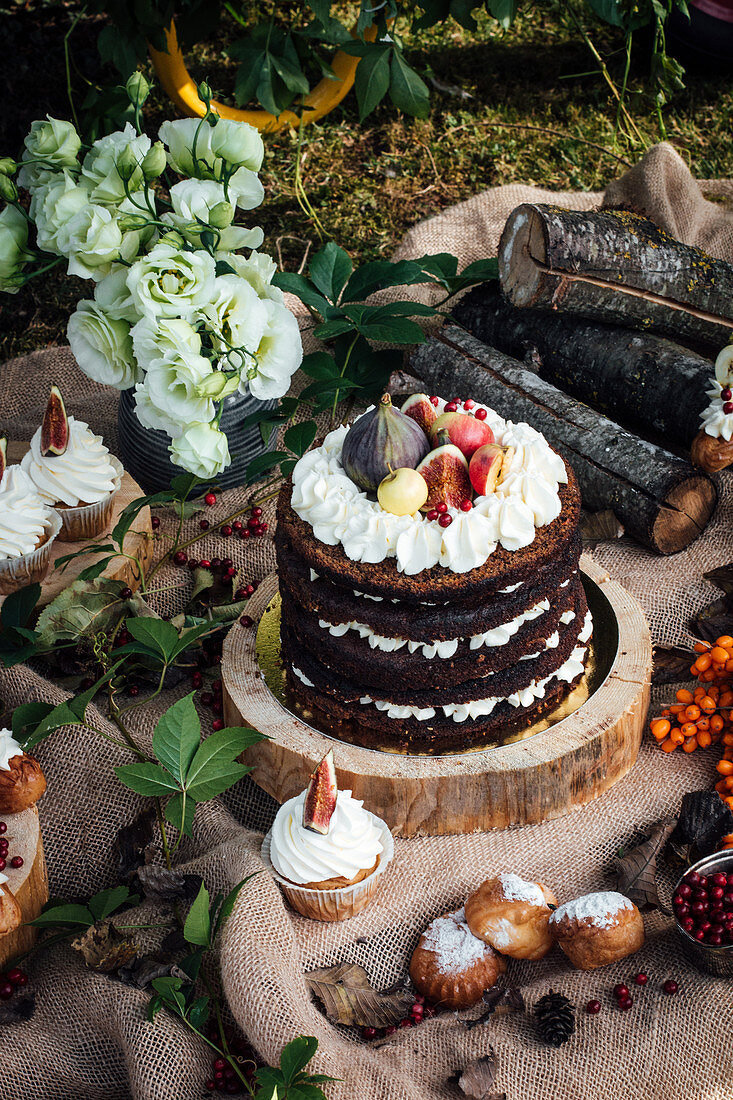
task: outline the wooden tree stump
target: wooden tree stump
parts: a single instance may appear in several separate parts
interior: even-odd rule
[[[257,659],[255,632],[236,625],[225,639],[222,664],[224,715],[226,724],[253,726],[268,737],[245,752],[243,760],[253,767],[252,779],[281,803],[303,790],[316,764],[332,747],[340,788],[349,789],[388,824],[393,832],[402,836],[457,834],[538,822],[555,817],[600,795],[630,770],[636,760],[648,705],[652,659],[651,638],[639,603],[588,557],[582,558],[581,569],[598,586],[618,631],[618,646],[609,677],[579,709],[554,726],[527,739],[489,749],[436,757],[401,755],[372,750],[338,741],[311,727],[283,707],[268,689]],[[277,577],[273,573],[259,587],[248,612],[257,623],[277,591]]]
[[[124,550],[129,557],[116,556],[107,565],[102,575],[111,580],[117,580],[135,590],[139,587],[142,578],[135,562],[129,558],[137,558],[145,574],[153,555],[152,527],[150,509],[145,506],[135,519],[125,539]],[[49,570],[42,583],[42,593],[39,602],[40,608],[49,603],[65,588],[75,580],[80,572],[98,560],[101,555],[89,554],[72,562],[63,570],[53,568],[57,559],[85,547],[86,542],[61,542],[56,538],[51,549]],[[144,495],[143,491],[134,479],[125,471],[121,487],[114,501],[110,523],[110,531],[117,522],[122,511],[134,500]],[[19,463],[29,447],[28,443],[10,442],[8,450],[9,463]],[[104,540],[104,532],[96,541]]]
[[[49,897],[48,881],[37,808],[35,806],[18,814],[5,814],[1,816],[7,825],[6,837],[9,841],[12,854],[23,857],[22,868],[14,869],[8,864],[4,872],[8,877],[7,887],[15,896],[20,906],[24,923],[36,919]],[[38,934],[37,929],[24,924],[20,928],[0,936],[0,971],[5,970],[12,959],[26,952],[34,943]]]

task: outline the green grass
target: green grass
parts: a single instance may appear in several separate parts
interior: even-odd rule
[[[507,33],[485,16],[474,34],[452,24],[408,39],[411,61],[449,90],[432,89],[430,117],[419,121],[398,114],[387,102],[360,125],[353,93],[333,113],[305,130],[301,170],[309,199],[328,235],[349,251],[356,262],[390,255],[407,228],[485,188],[516,181],[561,190],[599,190],[661,137],[656,110],[646,84],[647,55],[641,44],[634,53],[629,109],[644,139],[632,141],[617,130],[615,101],[599,75],[585,75],[596,63],[559,2],[546,2],[521,17]],[[663,113],[668,135],[698,177],[733,176],[733,87],[729,79],[687,74],[687,87]],[[297,134],[288,132],[267,137],[264,168],[265,204],[251,218],[266,229],[265,247],[289,269],[298,268],[308,247],[317,248],[320,236],[297,202],[294,186]],[[63,342],[66,319],[78,298],[89,294],[90,287],[55,270],[9,300],[0,311],[0,359],[55,342]],[[68,118],[61,40],[69,9],[64,7],[51,29],[44,23],[44,35],[54,35],[43,64],[49,76],[40,89],[29,58],[28,84],[1,150],[12,154],[29,122],[47,111]],[[234,64],[225,59],[223,48],[238,32],[232,21],[221,25],[215,41],[196,48],[188,62],[195,77],[206,76],[222,99],[233,84]],[[621,83],[624,41],[585,10],[587,25],[615,80]],[[102,24],[81,25],[78,63],[94,68],[93,42]],[[146,121],[150,134],[173,111],[157,89],[149,102]],[[18,8],[3,23],[21,19]]]

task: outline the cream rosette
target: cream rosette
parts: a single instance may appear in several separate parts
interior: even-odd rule
[[[0,481],[0,595],[6,595],[21,587],[43,580],[48,570],[52,543],[61,530],[61,517],[40,498],[32,482],[19,466],[9,466]]]
[[[69,439],[66,451],[60,455],[41,455],[41,428],[32,437],[30,449],[23,458],[21,465],[42,501],[56,510],[62,523],[59,539],[66,542],[92,538],[101,533],[109,523],[114,500],[121,486],[124,470],[118,460],[110,454],[101,437],[95,435],[84,421],[77,421],[73,416],[68,418]]]

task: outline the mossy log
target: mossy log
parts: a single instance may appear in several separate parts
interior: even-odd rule
[[[712,361],[665,338],[570,316],[513,307],[503,296],[496,281],[480,286],[462,299],[454,312],[455,319],[480,340],[523,362],[543,379],[641,434],[663,440],[670,447],[688,449],[700,428],[700,417],[709,402],[706,392],[713,374]]]
[[[660,554],[676,553],[688,546],[704,529],[713,512],[718,497],[710,477],[694,469],[689,462],[636,435],[548,383],[527,367],[455,326],[447,326],[412,353],[410,368],[424,383],[427,391],[450,397],[469,397],[483,401],[508,420],[526,421],[542,433],[573,467],[582,490],[584,506],[592,510],[612,509],[629,534]]]
[[[515,307],[550,310],[658,333],[690,346],[717,350],[727,342],[733,329],[733,265],[674,239],[644,216],[621,210],[573,211],[542,204],[522,204],[509,215],[499,245],[499,273],[503,291]]]

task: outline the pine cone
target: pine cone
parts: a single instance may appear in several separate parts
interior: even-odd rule
[[[538,1029],[543,1040],[556,1047],[560,1047],[569,1040],[575,1029],[575,1016],[574,1009],[571,1003],[565,996],[550,989],[549,993],[542,997],[536,1004],[534,1010],[538,1025]]]

